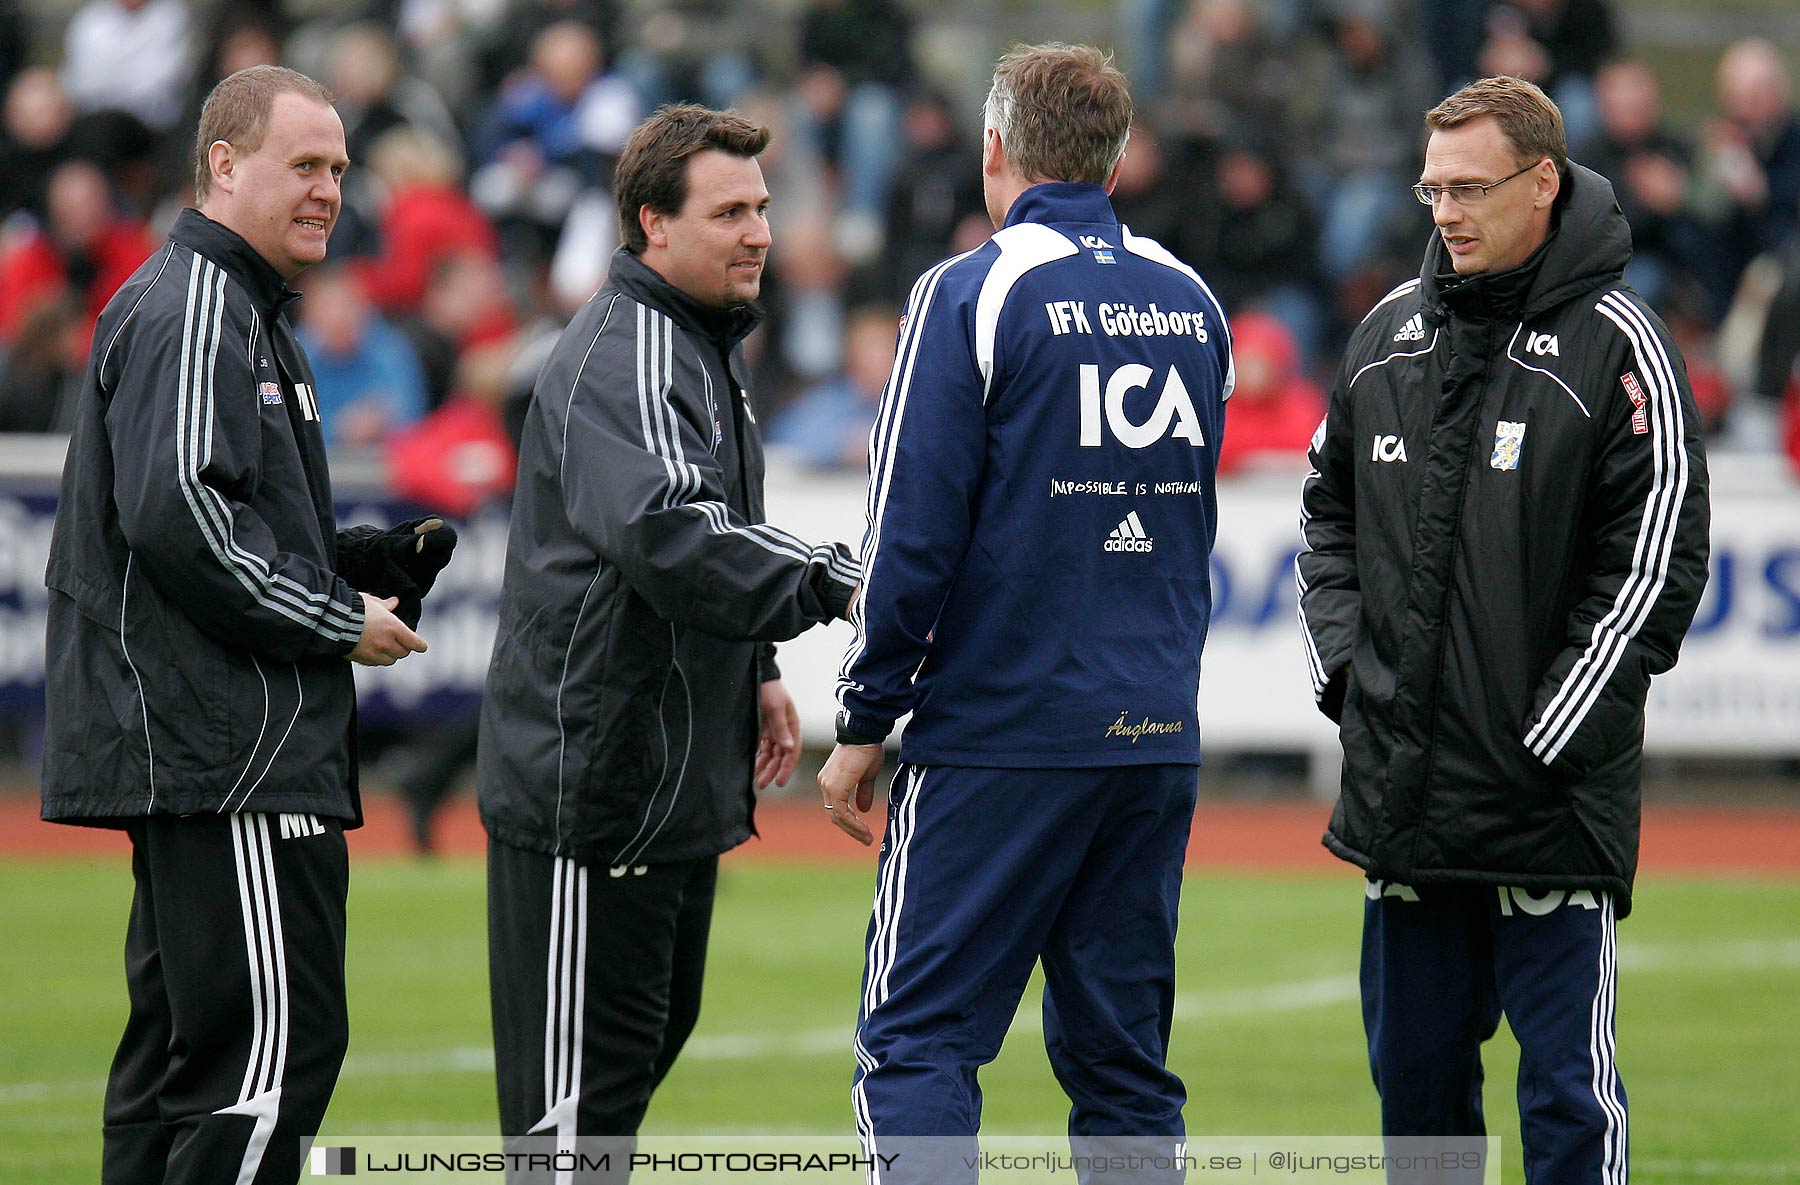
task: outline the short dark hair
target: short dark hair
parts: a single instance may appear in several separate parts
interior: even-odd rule
[[[713,150],[748,159],[759,155],[769,143],[770,129],[754,124],[733,110],[719,111],[696,104],[663,105],[634,130],[623,149],[614,173],[614,192],[618,205],[621,241],[631,254],[640,254],[649,246],[638,215],[644,205],[654,212],[669,215],[679,214],[688,196],[687,161],[702,151]]]
[[[320,82],[289,68],[261,63],[239,70],[219,82],[207,97],[201,111],[196,142],[196,200],[203,203],[209,195],[211,184],[209,154],[211,144],[223,140],[245,154],[257,152],[266,137],[273,101],[280,93],[296,93],[328,106],[335,100],[331,91]]]
[[[1126,150],[1134,110],[1124,75],[1113,66],[1111,56],[1087,45],[1050,44],[1016,46],[998,61],[985,109],[985,124],[998,132],[1005,155],[1022,180],[1105,183]]]
[[[1504,75],[1485,78],[1465,86],[1425,113],[1426,127],[1433,131],[1458,127],[1489,115],[1496,119],[1500,129],[1519,160],[1550,158],[1563,178],[1569,175],[1566,135],[1560,109],[1537,85],[1519,78]]]

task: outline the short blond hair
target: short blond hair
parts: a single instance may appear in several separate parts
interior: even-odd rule
[[[984,124],[998,133],[1007,159],[1025,182],[1060,181],[1104,184],[1124,154],[1133,118],[1133,107],[1125,77],[1113,64],[1111,56],[1091,46],[1051,43],[1015,47],[998,61],[986,103]]]
[[[207,97],[201,111],[196,142],[196,201],[204,203],[211,190],[209,152],[211,144],[223,140],[245,155],[258,151],[266,136],[274,99],[280,93],[295,93],[329,106],[334,100],[330,90],[315,80],[290,68],[262,63],[242,69],[220,81]]]
[[[1425,125],[1433,131],[1458,127],[1484,117],[1494,117],[1518,160],[1551,158],[1561,176],[1567,177],[1569,169],[1565,128],[1559,108],[1537,85],[1516,77],[1503,75],[1480,79],[1451,94],[1425,114]]]

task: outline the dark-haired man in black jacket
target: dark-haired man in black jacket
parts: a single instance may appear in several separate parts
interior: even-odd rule
[[[490,968],[502,1130],[514,1145],[535,1137],[567,1150],[579,1138],[631,1137],[697,1018],[718,856],[752,835],[753,787],[787,781],[799,750],[798,719],[774,663],[774,642],[846,613],[860,570],[844,544],[809,545],[764,522],[762,450],[750,405],[742,341],[752,328],[769,232],[759,154],[769,133],[732,114],[684,105],[660,110],[632,134],[616,170],[622,241],[606,284],[571,321],[539,375],[524,428],[496,643],[483,703],[477,789],[488,836]]]
[[[233,74],[212,91],[199,120],[197,209],[182,212],[166,244],[114,296],[99,318],[65,467],[48,569],[47,729],[42,802],[46,820],[125,828],[132,841],[136,889],[125,948],[131,1013],[107,1083],[103,1183],[290,1183],[327,1106],[348,1039],[343,967],[348,864],[343,831],[361,822],[351,730],[355,704],[349,662],[386,666],[426,645],[398,615],[379,571],[396,560],[374,536],[337,533],[312,374],[287,319],[288,279],[324,257],[347,164],[342,126],[323,87],[294,71],[263,65]],[[430,571],[412,585],[416,592],[449,554],[434,543]],[[421,557],[411,532],[401,542],[406,557]]]
[[[1528,1182],[1624,1182],[1627,1102],[1614,1062],[1614,919],[1629,913],[1638,849],[1644,705],[1651,677],[1672,667],[1707,577],[1707,471],[1686,371],[1666,328],[1621,278],[1631,238],[1607,180],[1567,159],[1560,113],[1533,85],[1498,77],[1470,84],[1426,115],[1430,138],[1418,194],[1437,224],[1419,277],[1390,292],[1356,330],[1313,450],[1303,496],[1304,545],[1297,564],[1308,655],[1321,708],[1341,724],[1344,779],[1325,845],[1367,871],[1362,1000],[1386,1136],[1473,1136],[1482,1134],[1480,1047],[1505,1012],[1521,1046],[1519,1092]]]

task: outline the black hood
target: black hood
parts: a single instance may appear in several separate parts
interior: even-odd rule
[[[1420,274],[1426,310],[1439,315],[1447,302],[1457,307],[1458,312],[1473,311],[1464,304],[1483,290],[1513,296],[1504,303],[1516,306],[1518,316],[1525,320],[1585,292],[1619,283],[1631,252],[1630,232],[1610,182],[1602,175],[1571,161],[1559,195],[1551,236],[1526,262],[1508,272],[1490,273],[1458,283],[1446,248],[1434,228],[1427,246]]]

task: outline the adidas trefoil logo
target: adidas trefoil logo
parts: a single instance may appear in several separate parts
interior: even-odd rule
[[[1109,535],[1102,546],[1105,552],[1136,552],[1147,553],[1153,550],[1154,540],[1147,535],[1136,511],[1132,511]]]
[[[1417,342],[1424,339],[1425,333],[1421,313],[1415,313],[1401,328],[1393,337],[1393,342]]]

